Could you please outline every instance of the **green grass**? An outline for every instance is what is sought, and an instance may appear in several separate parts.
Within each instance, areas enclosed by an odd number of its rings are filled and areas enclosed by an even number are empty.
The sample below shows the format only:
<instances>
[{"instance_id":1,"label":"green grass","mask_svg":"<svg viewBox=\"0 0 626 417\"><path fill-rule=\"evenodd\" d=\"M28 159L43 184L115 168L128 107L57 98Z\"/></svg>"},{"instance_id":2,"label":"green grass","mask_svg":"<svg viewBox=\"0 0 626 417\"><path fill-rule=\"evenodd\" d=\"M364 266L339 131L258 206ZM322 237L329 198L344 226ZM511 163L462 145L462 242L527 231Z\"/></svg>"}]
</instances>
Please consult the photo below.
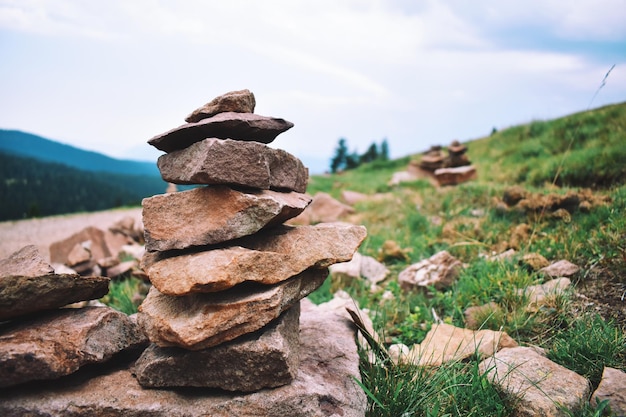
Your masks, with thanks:
<instances>
[{"instance_id":1,"label":"green grass","mask_svg":"<svg viewBox=\"0 0 626 417\"><path fill-rule=\"evenodd\" d=\"M626 369L624 320L618 323L586 311L584 305L576 302L575 293L592 279L626 283L626 166L616 160L625 160L623 134L626 123L626 103L550 121L538 121L504 130L468 144L470 160L477 166L478 180L458 186L437 189L424 179L389 187L387 183L395 171L405 170L410 159L419 159L419 155L360 167L340 174L313 178L308 193L326 192L339 199L344 189L368 194L385 193L385 199L362 202L355 206L359 222L368 228L368 236L358 251L379 259L384 242L393 241L407 253L407 259L384 259L391 273L376 294L357 280L344 288L364 307L369 309L376 329L385 345L400 343L410 345L421 342L437 316L445 322L465 327L464 311L469 307L493 303L498 307L480 317L480 328L505 331L521 345L537 345L545 348L554 361L580 373L597 386L604 366ZM496 390L478 371L476 357L464 362L449 364L437 369L361 361L362 385L369 398L368 416L426 416L511 415L515 400ZM588 212L573 210L566 218L555 218L548 212L526 212L515 209L503 211L497 207L506 187L518 185L538 196L579 192L610 198L607 204L594 204ZM466 265L455 284L442 292L434 289L412 292L401 291L396 278L405 267L446 249ZM549 278L522 265L520 259L527 253L539 253L551 262L566 259L581 267L581 272L572 278L575 288L549 299L540 309L526 309L528 301L519 289L543 283ZM518 251L511 260L495 262L485 260L484 255L501 252L512 246ZM580 415L595 416L607 411L606 404L585 403ZM322 291L324 301L331 296L333 288L329 286ZM393 294L393 300L382 301L382 290ZM515 237L515 229L527 228L528 234ZM582 187L592 187L592 191L584 191Z\"/></svg>"}]
</instances>

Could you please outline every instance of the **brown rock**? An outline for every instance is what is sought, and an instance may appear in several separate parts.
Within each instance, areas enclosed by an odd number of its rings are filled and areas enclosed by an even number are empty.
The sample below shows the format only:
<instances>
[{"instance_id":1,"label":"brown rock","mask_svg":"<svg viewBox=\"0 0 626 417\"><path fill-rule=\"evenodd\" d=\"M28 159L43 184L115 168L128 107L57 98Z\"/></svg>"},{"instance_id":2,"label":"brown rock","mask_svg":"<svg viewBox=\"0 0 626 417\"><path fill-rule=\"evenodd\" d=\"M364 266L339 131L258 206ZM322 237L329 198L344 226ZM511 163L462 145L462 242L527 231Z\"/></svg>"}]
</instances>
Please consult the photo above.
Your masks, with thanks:
<instances>
[{"instance_id":1,"label":"brown rock","mask_svg":"<svg viewBox=\"0 0 626 417\"><path fill-rule=\"evenodd\" d=\"M530 347L516 347L508 349L503 349L492 357L481 362L479 366L481 372L486 372L488 378L506 393L518 398L514 401L515 407L514 415L522 417L549 416L563 416L576 415L582 405L590 395L590 384L585 378L551 361Z\"/></svg>"},{"instance_id":2,"label":"brown rock","mask_svg":"<svg viewBox=\"0 0 626 417\"><path fill-rule=\"evenodd\" d=\"M87 269L95 265L98 260L112 256L112 254L106 242L105 233L100 229L91 226L82 230L63 240L50 244L50 259L52 263L68 264L68 256L77 244L82 244L82 242L91 241L90 247L91 259Z\"/></svg>"},{"instance_id":3,"label":"brown rock","mask_svg":"<svg viewBox=\"0 0 626 417\"><path fill-rule=\"evenodd\" d=\"M470 165L463 165L465 166L460 166L448 168L440 168L435 170L434 173L436 179L440 186L451 185L455 185L463 183L471 180L476 178L476 170L474 166Z\"/></svg>"},{"instance_id":4,"label":"brown rock","mask_svg":"<svg viewBox=\"0 0 626 417\"><path fill-rule=\"evenodd\" d=\"M291 224L314 224L322 222L336 222L341 220L346 216L356 212L353 208L336 200L327 193L319 192L313 198L309 206L298 216L290 221Z\"/></svg>"},{"instance_id":5,"label":"brown rock","mask_svg":"<svg viewBox=\"0 0 626 417\"><path fill-rule=\"evenodd\" d=\"M428 287L433 286L437 289L443 289L449 287L458 278L460 270L462 266L461 262L455 258L446 251L442 251L429 258L412 265L402 271L398 276L398 281L404 290L408 290Z\"/></svg>"},{"instance_id":6,"label":"brown rock","mask_svg":"<svg viewBox=\"0 0 626 417\"><path fill-rule=\"evenodd\" d=\"M195 392L161 389L143 389L127 369L120 367L110 369L100 374L88 369L81 369L75 374L63 378L62 383L57 381L31 386L0 390L0 415L7 417L30 415L39 417L70 414L74 417L111 416L135 416L158 417L184 416L191 417L209 416L222 417L230 416L247 417L272 416L325 417L333 416L350 417L364 417L368 399L355 380L359 380L359 358L356 347L354 326L346 319L330 312L323 312L303 300L300 328L301 357L297 377L291 384L250 394L228 393L217 390L208 390L197 396Z\"/></svg>"},{"instance_id":7,"label":"brown rock","mask_svg":"<svg viewBox=\"0 0 626 417\"><path fill-rule=\"evenodd\" d=\"M157 195L143 200L143 218L145 231L146 251L163 251L173 249L183 249L187 247L220 243L255 233L267 226L279 224L301 213L310 202L310 198L303 194L295 193L282 193L270 190L241 192L225 186L209 186L176 193Z\"/></svg>"},{"instance_id":8,"label":"brown rock","mask_svg":"<svg viewBox=\"0 0 626 417\"><path fill-rule=\"evenodd\" d=\"M558 296L563 295L568 288L570 287L571 283L570 279L563 277L551 280L541 285L528 286L527 288L518 290L518 294L525 296L528 300L527 311L538 311L541 306L548 304L548 300L553 300Z\"/></svg>"},{"instance_id":9,"label":"brown rock","mask_svg":"<svg viewBox=\"0 0 626 417\"><path fill-rule=\"evenodd\" d=\"M82 277L76 274L55 274L51 266L45 263L34 246L27 246L6 259L0 262L0 321L39 311L60 307L75 302L99 298L107 294L108 290L109 279L104 277Z\"/></svg>"},{"instance_id":10,"label":"brown rock","mask_svg":"<svg viewBox=\"0 0 626 417\"><path fill-rule=\"evenodd\" d=\"M580 268L576 265L566 260L561 260L539 270L550 277L570 277L574 275L580 271Z\"/></svg>"},{"instance_id":11,"label":"brown rock","mask_svg":"<svg viewBox=\"0 0 626 417\"><path fill-rule=\"evenodd\" d=\"M278 318L258 331L205 350L193 351L170 347L165 349L152 344L136 362L134 372L140 384L146 387L183 387L187 386L219 388L231 391L257 391L264 388L277 387L290 383L295 377L299 363L299 326L300 304L297 303Z\"/></svg>"},{"instance_id":12,"label":"brown rock","mask_svg":"<svg viewBox=\"0 0 626 417\"><path fill-rule=\"evenodd\" d=\"M128 272L133 270L137 265L139 263L135 260L128 260L130 261L121 262L114 266L107 268L106 273L106 277L112 278L120 276Z\"/></svg>"},{"instance_id":13,"label":"brown rock","mask_svg":"<svg viewBox=\"0 0 626 417\"><path fill-rule=\"evenodd\" d=\"M0 279L3 277L13 276L36 277L55 273L53 267L46 262L41 255L36 245L28 245L17 251L12 254L7 258L0 260Z\"/></svg>"},{"instance_id":14,"label":"brown rock","mask_svg":"<svg viewBox=\"0 0 626 417\"><path fill-rule=\"evenodd\" d=\"M253 93L246 89L243 90L233 91L217 97L212 100L203 106L193 111L190 115L185 118L185 121L189 123L194 123L217 114L225 112L250 113L254 113L254 109L256 104L255 98Z\"/></svg>"},{"instance_id":15,"label":"brown rock","mask_svg":"<svg viewBox=\"0 0 626 417\"><path fill-rule=\"evenodd\" d=\"M322 224L315 226L307 226L293 227L282 225L257 234L245 237L234 242L237 246L192 253L167 258L159 252L151 253L144 257L142 264L152 283L161 293L171 295L183 295L196 292L212 292L225 290L245 281L252 281L264 284L274 284L288 279L310 268L325 268L335 263L351 259L357 249L366 236L366 227L341 224Z\"/></svg>"},{"instance_id":16,"label":"brown rock","mask_svg":"<svg viewBox=\"0 0 626 417\"><path fill-rule=\"evenodd\" d=\"M138 321L151 341L162 347L176 346L191 350L201 350L232 340L244 334L256 331L277 317L284 311L322 285L328 274L328 269L310 269L288 280L271 286L251 285L240 285L221 293L195 294L183 296L170 296L159 293L153 286L139 309Z\"/></svg>"},{"instance_id":17,"label":"brown rock","mask_svg":"<svg viewBox=\"0 0 626 417\"><path fill-rule=\"evenodd\" d=\"M626 372L616 369L608 367L605 367L603 372L601 381L598 387L591 397L591 404L595 405L597 401L601 401L608 400L612 415L617 416L626 416Z\"/></svg>"},{"instance_id":18,"label":"brown rock","mask_svg":"<svg viewBox=\"0 0 626 417\"><path fill-rule=\"evenodd\" d=\"M91 244L90 240L85 242L77 243L72 249L68 255L67 264L68 266L73 267L82 263L88 262L91 258L91 254L90 249Z\"/></svg>"},{"instance_id":19,"label":"brown rock","mask_svg":"<svg viewBox=\"0 0 626 417\"><path fill-rule=\"evenodd\" d=\"M185 124L150 139L148 143L160 150L168 152L185 148L196 142L209 138L230 139L244 141L254 141L269 144L280 134L293 127L294 124L283 119L262 116L251 113L224 112L198 122Z\"/></svg>"},{"instance_id":20,"label":"brown rock","mask_svg":"<svg viewBox=\"0 0 626 417\"><path fill-rule=\"evenodd\" d=\"M529 253L524 255L521 261L521 265L526 265L533 271L537 271L544 267L548 266L549 262L546 258L539 254L535 253Z\"/></svg>"},{"instance_id":21,"label":"brown rock","mask_svg":"<svg viewBox=\"0 0 626 417\"><path fill-rule=\"evenodd\" d=\"M299 159L283 150L271 148L258 142L246 142L224 139L209 138L193 144L186 148L166 154L160 156L157 163L162 176L165 181L178 184L223 184L264 189L271 189L295 191L301 193L305 192L308 180L308 171Z\"/></svg>"},{"instance_id":22,"label":"brown rock","mask_svg":"<svg viewBox=\"0 0 626 417\"><path fill-rule=\"evenodd\" d=\"M329 267L331 276L335 279L353 279L364 278L371 284L375 284L385 279L390 272L386 266L370 256L366 256L362 255L357 252L350 261L346 262L337 263Z\"/></svg>"},{"instance_id":23,"label":"brown rock","mask_svg":"<svg viewBox=\"0 0 626 417\"><path fill-rule=\"evenodd\" d=\"M27 381L53 379L72 373L85 364L104 362L123 350L134 349L144 346L147 342L145 337L126 315L107 307L87 307L79 309L61 309L44 316L0 326L0 388L20 384Z\"/></svg>"},{"instance_id":24,"label":"brown rock","mask_svg":"<svg viewBox=\"0 0 626 417\"><path fill-rule=\"evenodd\" d=\"M516 347L517 343L506 333L501 331L483 330L475 331L456 327L452 325L442 323L434 325L427 334L423 342L415 345L410 349L408 356L402 357L400 361L421 366L437 366L450 361L458 361L469 357L477 353L482 356L489 357L502 348Z\"/></svg>"}]
</instances>

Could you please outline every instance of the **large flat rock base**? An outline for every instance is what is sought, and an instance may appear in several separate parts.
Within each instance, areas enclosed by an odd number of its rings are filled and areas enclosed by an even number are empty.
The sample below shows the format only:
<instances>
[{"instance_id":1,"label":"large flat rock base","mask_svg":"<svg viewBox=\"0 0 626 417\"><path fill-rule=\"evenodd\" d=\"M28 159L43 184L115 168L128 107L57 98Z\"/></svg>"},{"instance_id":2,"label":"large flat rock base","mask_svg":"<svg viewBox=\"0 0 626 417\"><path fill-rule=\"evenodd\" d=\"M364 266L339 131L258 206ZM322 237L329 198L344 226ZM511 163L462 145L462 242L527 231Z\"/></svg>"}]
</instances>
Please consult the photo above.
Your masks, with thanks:
<instances>
[{"instance_id":1,"label":"large flat rock base","mask_svg":"<svg viewBox=\"0 0 626 417\"><path fill-rule=\"evenodd\" d=\"M364 417L367 403L365 395L353 378L359 378L358 359L353 325L347 319L332 312L325 312L303 299L300 323L301 359L297 377L291 384L248 394L229 393L213 389L191 388L172 390L142 388L130 372L131 362L106 370L81 370L74 374L48 383L29 384L2 390L0 394L0 415L7 417L28 415L33 416L136 416L183 417L205 416L222 417L230 416L251 417L268 416Z\"/></svg>"}]
</instances>

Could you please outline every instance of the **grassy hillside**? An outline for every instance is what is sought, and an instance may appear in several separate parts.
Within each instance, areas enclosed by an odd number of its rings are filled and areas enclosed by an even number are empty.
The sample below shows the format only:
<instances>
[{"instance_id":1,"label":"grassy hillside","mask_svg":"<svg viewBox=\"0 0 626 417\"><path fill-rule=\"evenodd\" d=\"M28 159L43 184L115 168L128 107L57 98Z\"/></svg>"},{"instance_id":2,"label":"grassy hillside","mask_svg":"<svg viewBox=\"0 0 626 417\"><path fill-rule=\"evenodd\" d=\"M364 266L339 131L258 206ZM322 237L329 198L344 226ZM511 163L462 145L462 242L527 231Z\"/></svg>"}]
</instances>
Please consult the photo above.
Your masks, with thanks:
<instances>
[{"instance_id":1,"label":"grassy hillside","mask_svg":"<svg viewBox=\"0 0 626 417\"><path fill-rule=\"evenodd\" d=\"M373 197L355 205L356 213L346 220L367 226L368 236L358 252L378 259L390 269L390 275L374 289L363 280L329 280L309 297L318 303L329 300L338 289L347 290L369 312L384 349L397 342L410 346L421 342L434 324L442 321L460 327L471 327L465 316L466 308L490 305L472 328L504 330L521 345L543 347L548 358L584 376L597 388L605 366L626 370L626 244L626 173L624 169L626 103L553 120L512 127L468 143L468 153L478 170L478 179L455 187L436 187L427 178L389 186L392 173L405 170L412 159L419 160L419 154L392 161L370 163L340 174L311 177L308 193L327 192L339 200L343 190L357 191ZM368 417L429 416L514 416L515 397L500 390L478 369L479 356L433 368L421 368L414 365L398 365L383 359L371 364L368 351L362 350L361 367L362 386L369 399ZM443 291L432 288L407 292L401 289L397 277L402 270L445 249L464 264L457 281ZM545 258L547 264L566 259L581 268L571 279L573 284L564 294L550 295L542 308L530 309L523 288L549 281L529 259ZM586 397L580 410L573 415L586 417L609 415L606 404L591 404ZM112 287L111 299L131 297L134 291L123 287L129 280ZM512 257L495 262L487 257L513 249ZM520 203L506 205L516 195L525 197ZM400 249L394 252L385 249L391 243Z\"/></svg>"},{"instance_id":2,"label":"grassy hillside","mask_svg":"<svg viewBox=\"0 0 626 417\"><path fill-rule=\"evenodd\" d=\"M438 318L460 327L466 327L465 309L494 302L495 307L483 317L480 328L504 330L520 344L543 347L552 360L585 376L596 388L604 366L626 370L626 307L623 298L626 288L626 164L626 102L550 121L538 121L525 125L512 127L468 143L468 155L478 169L478 179L455 187L438 188L425 178L393 187L387 185L393 172L404 170L411 159L419 160L419 154L386 163L379 162L337 175L312 177L309 193L326 192L340 199L342 190L352 190L380 197L356 205L357 212L351 220L366 225L368 236L359 251L383 261L392 273L375 292L362 282L329 282L313 296L319 302L329 299L335 290L343 288L371 311L376 329L387 347L390 343L418 344ZM495 389L477 370L478 358L442 367L431 373L413 366L372 365L363 357L362 376L370 401L368 416L430 415L473 416L511 416L514 401ZM448 289L406 293L399 288L397 278L401 270L442 250L447 250L466 265L456 283ZM524 257L532 254L542 255L549 263L564 259L577 264L582 270L572 278L573 286L565 295L556 297L545 307L535 311L526 309L527 300L518 291L528 286L545 283L548 279L526 262ZM514 190L527 194L525 204L508 208L502 201ZM487 261L486 256L501 253L509 248L516 251L511 259L499 262ZM606 405L586 404L578 416L596 416ZM564 195L576 203L558 211L551 204ZM388 241L394 241L403 252L390 257L383 249Z\"/></svg>"}]
</instances>

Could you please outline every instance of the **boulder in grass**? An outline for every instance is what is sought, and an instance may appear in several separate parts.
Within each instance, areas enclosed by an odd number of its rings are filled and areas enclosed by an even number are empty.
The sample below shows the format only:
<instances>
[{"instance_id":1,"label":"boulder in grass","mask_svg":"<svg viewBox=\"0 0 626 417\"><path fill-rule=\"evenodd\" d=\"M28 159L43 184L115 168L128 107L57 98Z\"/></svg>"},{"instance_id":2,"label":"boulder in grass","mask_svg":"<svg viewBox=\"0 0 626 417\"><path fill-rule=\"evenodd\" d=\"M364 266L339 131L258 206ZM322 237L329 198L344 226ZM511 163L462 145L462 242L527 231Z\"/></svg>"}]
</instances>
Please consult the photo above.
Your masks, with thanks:
<instances>
[{"instance_id":1,"label":"boulder in grass","mask_svg":"<svg viewBox=\"0 0 626 417\"><path fill-rule=\"evenodd\" d=\"M224 112L208 118L203 119L196 123L185 124L154 137L148 141L149 144L166 153L185 148L195 143L208 138L230 139L242 141L254 141L267 144L272 142L278 135L293 127L293 123L280 118L267 117L251 113Z\"/></svg>"},{"instance_id":2,"label":"boulder in grass","mask_svg":"<svg viewBox=\"0 0 626 417\"><path fill-rule=\"evenodd\" d=\"M398 279L400 285L404 290L419 289L424 289L432 285L437 289L444 289L450 286L458 277L462 266L461 262L446 251L441 251L429 258L421 261L408 267L399 274Z\"/></svg>"}]
</instances>

